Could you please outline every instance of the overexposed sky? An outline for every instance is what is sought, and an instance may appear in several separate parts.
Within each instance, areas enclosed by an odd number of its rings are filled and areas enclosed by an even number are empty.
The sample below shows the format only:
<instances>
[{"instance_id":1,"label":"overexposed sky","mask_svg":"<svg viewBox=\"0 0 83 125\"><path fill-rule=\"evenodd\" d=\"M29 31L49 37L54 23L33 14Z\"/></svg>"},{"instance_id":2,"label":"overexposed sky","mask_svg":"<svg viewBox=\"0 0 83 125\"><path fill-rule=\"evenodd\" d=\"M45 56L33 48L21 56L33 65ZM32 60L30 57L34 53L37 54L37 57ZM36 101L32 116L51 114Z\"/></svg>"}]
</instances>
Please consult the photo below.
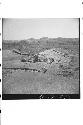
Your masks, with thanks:
<instances>
[{"instance_id":1,"label":"overexposed sky","mask_svg":"<svg viewBox=\"0 0 83 125\"><path fill-rule=\"evenodd\" d=\"M39 38L44 37L55 38L59 37L70 38L78 38L79 36L79 20L75 18L38 18L24 19L18 18L20 19L10 18L5 19L7 18L3 19L3 39L8 40L19 40L31 38Z\"/></svg>"}]
</instances>

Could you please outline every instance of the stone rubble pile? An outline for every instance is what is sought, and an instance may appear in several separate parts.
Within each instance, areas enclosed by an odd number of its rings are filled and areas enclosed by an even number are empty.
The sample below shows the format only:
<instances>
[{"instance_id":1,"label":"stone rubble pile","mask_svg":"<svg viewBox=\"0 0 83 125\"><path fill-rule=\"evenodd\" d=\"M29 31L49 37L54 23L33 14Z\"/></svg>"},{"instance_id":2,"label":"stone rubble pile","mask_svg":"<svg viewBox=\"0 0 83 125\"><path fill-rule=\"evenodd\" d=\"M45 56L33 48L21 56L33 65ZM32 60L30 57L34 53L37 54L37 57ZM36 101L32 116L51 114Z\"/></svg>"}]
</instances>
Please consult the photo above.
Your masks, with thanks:
<instances>
[{"instance_id":1,"label":"stone rubble pile","mask_svg":"<svg viewBox=\"0 0 83 125\"><path fill-rule=\"evenodd\" d=\"M64 65L68 65L71 60L70 54L69 56L67 49L64 53L62 49L63 48L55 48L53 49L46 50L42 52L41 52L38 54L38 58L43 61L45 60L48 64L52 64L50 63L54 62L57 63L55 64L60 63Z\"/></svg>"}]
</instances>

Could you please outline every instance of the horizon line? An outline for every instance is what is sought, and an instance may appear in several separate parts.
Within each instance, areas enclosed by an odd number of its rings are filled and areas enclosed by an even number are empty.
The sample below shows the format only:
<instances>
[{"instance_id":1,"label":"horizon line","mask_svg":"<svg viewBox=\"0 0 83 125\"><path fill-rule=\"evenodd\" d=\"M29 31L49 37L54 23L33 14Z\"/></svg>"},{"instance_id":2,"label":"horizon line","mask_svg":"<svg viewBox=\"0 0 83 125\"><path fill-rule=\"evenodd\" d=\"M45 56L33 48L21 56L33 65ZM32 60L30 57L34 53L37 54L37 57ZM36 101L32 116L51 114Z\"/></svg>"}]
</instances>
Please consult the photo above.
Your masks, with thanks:
<instances>
[{"instance_id":1,"label":"horizon line","mask_svg":"<svg viewBox=\"0 0 83 125\"><path fill-rule=\"evenodd\" d=\"M30 37L31 38L21 39L17 39L11 40L13 39L3 39L2 37L2 40L6 40L13 41L19 41L24 40L35 39L35 40L44 38L45 40L45 38L52 39L62 38L71 39L79 39L79 37L54 37L56 38L48 37L42 37L38 38Z\"/></svg>"}]
</instances>

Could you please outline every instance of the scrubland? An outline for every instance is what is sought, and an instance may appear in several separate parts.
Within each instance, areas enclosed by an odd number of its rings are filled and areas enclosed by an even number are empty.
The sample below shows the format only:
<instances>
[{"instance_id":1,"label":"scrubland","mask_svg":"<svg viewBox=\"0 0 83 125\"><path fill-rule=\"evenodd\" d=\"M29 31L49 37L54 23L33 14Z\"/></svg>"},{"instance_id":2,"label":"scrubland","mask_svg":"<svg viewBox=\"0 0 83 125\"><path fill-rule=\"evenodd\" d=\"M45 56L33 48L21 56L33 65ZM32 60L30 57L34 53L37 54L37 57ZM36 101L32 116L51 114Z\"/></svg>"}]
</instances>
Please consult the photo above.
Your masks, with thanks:
<instances>
[{"instance_id":1,"label":"scrubland","mask_svg":"<svg viewBox=\"0 0 83 125\"><path fill-rule=\"evenodd\" d=\"M50 38L46 40L44 39L37 39L36 41L34 38L32 42L28 40L16 41L3 41L2 63L2 90L3 94L79 94L79 72L80 68L79 63L79 39L62 38L52 39ZM46 50L47 49L51 49L53 48L62 48L63 50L67 50L70 55L71 59L71 60L68 65L63 65L63 63L58 62L60 63L55 64L55 62L48 64L45 62L30 62L26 61L22 62L21 59L28 59L28 56L26 55L21 55L13 53L12 50L15 49L21 52L22 53L27 53L29 56L30 57L38 53Z\"/></svg>"}]
</instances>

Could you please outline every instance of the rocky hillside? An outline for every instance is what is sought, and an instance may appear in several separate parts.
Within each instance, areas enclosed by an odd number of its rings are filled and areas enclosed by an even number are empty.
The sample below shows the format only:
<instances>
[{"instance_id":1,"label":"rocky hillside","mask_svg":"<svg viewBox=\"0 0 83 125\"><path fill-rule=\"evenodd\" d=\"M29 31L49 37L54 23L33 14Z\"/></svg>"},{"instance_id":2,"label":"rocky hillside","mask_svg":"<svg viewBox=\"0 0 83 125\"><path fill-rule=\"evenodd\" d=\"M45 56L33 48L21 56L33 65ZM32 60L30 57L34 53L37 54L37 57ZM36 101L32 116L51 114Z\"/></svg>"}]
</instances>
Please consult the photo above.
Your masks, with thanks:
<instances>
[{"instance_id":1,"label":"rocky hillside","mask_svg":"<svg viewBox=\"0 0 83 125\"><path fill-rule=\"evenodd\" d=\"M45 38L35 39L29 39L17 41L15 40L16 41L8 40L3 40L2 45L3 50L5 49L9 49L13 50L11 49L16 49L22 52L26 52L32 54L32 55L38 53L47 49L58 48L71 49L73 51L74 49L74 51L79 53L79 39L77 38L59 38L61 37L57 38L53 38L43 37Z\"/></svg>"}]
</instances>

